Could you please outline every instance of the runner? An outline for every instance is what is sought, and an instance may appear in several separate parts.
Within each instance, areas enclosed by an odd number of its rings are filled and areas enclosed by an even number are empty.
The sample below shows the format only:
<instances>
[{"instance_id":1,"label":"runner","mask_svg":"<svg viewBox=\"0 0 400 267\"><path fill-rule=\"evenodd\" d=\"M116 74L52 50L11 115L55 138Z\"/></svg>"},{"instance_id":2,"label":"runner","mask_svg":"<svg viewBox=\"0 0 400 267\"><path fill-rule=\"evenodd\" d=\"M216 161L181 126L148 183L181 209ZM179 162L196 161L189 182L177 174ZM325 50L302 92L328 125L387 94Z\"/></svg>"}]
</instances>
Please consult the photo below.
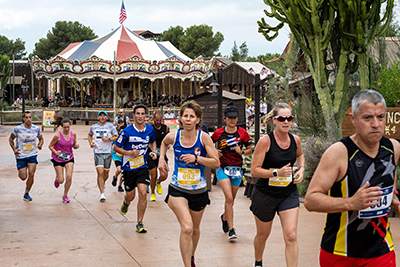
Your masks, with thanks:
<instances>
[{"instance_id":1,"label":"runner","mask_svg":"<svg viewBox=\"0 0 400 267\"><path fill-rule=\"evenodd\" d=\"M38 149L41 150L43 145L44 141L40 128L37 126L32 124L32 116L30 111L26 111L23 115L23 124L19 125L15 127L9 138L9 143L15 155L17 164L18 174L19 178L23 181L27 180L26 181L26 189L23 198L26 201L33 201L29 194L29 190L30 191L34 182L34 177L36 169L38 163L37 159ZM14 140L16 137L16 144L14 147ZM36 137L39 141L38 145L36 142Z\"/></svg>"},{"instance_id":2,"label":"runner","mask_svg":"<svg viewBox=\"0 0 400 267\"><path fill-rule=\"evenodd\" d=\"M312 179L305 198L305 207L310 211L324 212L328 213L322 238L319 259L320 266L324 267L331 266L369 266L392 267L396 266L396 256L394 250L388 215L390 206L399 215L400 204L398 197L394 194L396 187L396 168L400 153L400 143L394 139L389 139L383 136L386 122L386 104L384 98L377 92L373 90L364 90L357 93L352 100L352 112L350 116L352 122L355 127L355 134L344 138L327 149L323 155Z\"/></svg>"},{"instance_id":3,"label":"runner","mask_svg":"<svg viewBox=\"0 0 400 267\"><path fill-rule=\"evenodd\" d=\"M73 133L70 129L71 122L68 118L56 117L53 123L56 129L60 126L62 127L62 131L54 135L49 145L49 148L52 153L52 159L51 159L56 173L56 177L54 183L55 187L58 188L60 184L64 184L64 168L65 170L65 178L64 193L62 199L64 203L69 203L70 201L67 195L71 186L72 181L72 177L74 165L74 158L73 149L78 149L79 145L77 142L77 138L76 133Z\"/></svg>"},{"instance_id":4,"label":"runner","mask_svg":"<svg viewBox=\"0 0 400 267\"><path fill-rule=\"evenodd\" d=\"M237 238L233 223L234 212L233 207L235 198L243 176L242 165L242 155L250 155L252 151L251 145L252 141L248 133L243 128L236 126L238 121L239 113L238 109L230 102L224 111L224 118L226 122L226 126L216 130L212 135L212 139L216 144L217 142L218 154L220 158L221 166L216 171L217 179L223 191L225 198L224 212L220 216L222 224L222 229L224 233L228 233L228 239L231 241ZM244 145L245 149L241 150Z\"/></svg>"},{"instance_id":5,"label":"runner","mask_svg":"<svg viewBox=\"0 0 400 267\"><path fill-rule=\"evenodd\" d=\"M124 190L122 187L122 181L123 183L122 174L120 177L121 172L122 156L122 154L116 153L114 149L112 151L112 159L114 162L116 167L116 171L113 177L112 184L115 187L117 184L118 178L119 176L118 191L120 192L124 192ZM119 119L117 122L117 130L120 135L121 132L125 127L122 119ZM112 147L115 143L116 142L112 142Z\"/></svg>"},{"instance_id":6,"label":"runner","mask_svg":"<svg viewBox=\"0 0 400 267\"><path fill-rule=\"evenodd\" d=\"M168 177L167 173L161 172L157 180L157 169L159 161L161 143L164 138L169 132L169 127L162 123L163 116L160 111L155 111L153 115L153 126L155 130L156 143L157 159L154 161L148 153L147 162L150 175L150 186L151 194L150 201L156 201L155 189L157 186L157 192L160 196L163 192L163 188L162 190L161 182L165 181ZM168 159L165 155L165 161L168 162Z\"/></svg>"},{"instance_id":7,"label":"runner","mask_svg":"<svg viewBox=\"0 0 400 267\"><path fill-rule=\"evenodd\" d=\"M273 220L276 213L279 215L282 227L285 244L285 253L286 263L288 267L297 266L298 261L297 227L299 207L299 194L296 185L302 181L303 177L305 160L301 147L301 142L298 136L290 134L289 132L293 118L289 104L281 103L275 106L272 112L267 115L267 121L275 124L275 130L264 136L257 143L253 157L251 168L251 175L258 178L252 192L250 209L253 212L256 224L256 235L254 239L255 262L254 266L262 266L262 262L263 254L267 240L271 231ZM298 171L293 175L293 164L297 162Z\"/></svg>"},{"instance_id":8,"label":"runner","mask_svg":"<svg viewBox=\"0 0 400 267\"><path fill-rule=\"evenodd\" d=\"M179 118L180 126L184 128L179 130L175 133L169 133L164 139L161 145L160 151L159 168L162 172L168 173L169 169L164 157L169 146L173 144L175 159L175 167L169 187L167 196L165 200L176 216L181 228L180 237L180 245L181 255L185 266L190 266L195 267L194 256L200 236L200 224L205 208L210 202L207 189L206 178L204 173L205 167L215 168L219 167L218 153L209 135L199 130L202 125L202 111L200 106L194 101L187 101L182 107L179 113Z\"/></svg>"},{"instance_id":9,"label":"runner","mask_svg":"<svg viewBox=\"0 0 400 267\"><path fill-rule=\"evenodd\" d=\"M147 153L147 149L150 145L152 152L150 152L151 157L155 160L157 156L155 138L155 132L153 127L144 123L147 109L144 105L138 105L133 108L134 118L134 123L123 130L115 143L114 148L115 151L123 155L122 166L122 173L126 194L120 209L120 214L125 215L128 211L129 206L135 197L135 188L138 188L139 199L137 205L137 218L136 231L140 233L146 233L147 231L143 224L143 220L147 205L147 187L150 182L146 159Z\"/></svg>"},{"instance_id":10,"label":"runner","mask_svg":"<svg viewBox=\"0 0 400 267\"><path fill-rule=\"evenodd\" d=\"M109 172L111 164L112 158L111 151L112 153L111 142L116 140L118 136L118 133L116 129L112 124L107 122L108 116L107 112L103 110L98 112L98 118L99 122L91 126L88 135L88 141L91 148L93 148L94 154L94 160L97 173L97 182L100 192L100 202L104 202L106 199L104 191L105 189L105 183L109 176ZM93 141L93 136L95 137Z\"/></svg>"}]
</instances>

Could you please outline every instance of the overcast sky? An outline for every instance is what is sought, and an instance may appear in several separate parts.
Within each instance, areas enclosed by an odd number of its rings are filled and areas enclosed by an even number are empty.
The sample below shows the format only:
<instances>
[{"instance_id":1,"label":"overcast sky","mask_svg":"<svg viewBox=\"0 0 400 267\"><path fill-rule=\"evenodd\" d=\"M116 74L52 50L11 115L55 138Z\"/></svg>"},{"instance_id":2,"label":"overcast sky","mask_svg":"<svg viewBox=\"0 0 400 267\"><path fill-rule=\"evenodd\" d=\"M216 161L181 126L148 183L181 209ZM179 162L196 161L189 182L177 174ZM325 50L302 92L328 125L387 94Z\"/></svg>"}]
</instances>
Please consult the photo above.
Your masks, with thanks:
<instances>
[{"instance_id":1,"label":"overcast sky","mask_svg":"<svg viewBox=\"0 0 400 267\"><path fill-rule=\"evenodd\" d=\"M282 29L277 39L269 43L258 31L257 21L262 17L266 17L263 10L267 7L262 0L252 0L248 1L240 0L204 0L200 1L164 0L140 1L124 0L128 19L123 24L131 30L148 30L160 33L172 26L180 25L185 29L190 26L204 24L212 26L214 33L218 31L224 35L224 40L220 47L221 55L230 55L234 42L239 46L245 41L249 49L249 57L267 53L282 53L288 41L289 32L288 28ZM54 26L56 21L78 21L82 24L91 28L100 37L119 26L118 20L122 1L116 0L69 0L65 1L41 0L36 1L26 0L0 0L0 34L12 40L19 38L26 42L27 55L33 51L34 45L40 38L44 38L49 30ZM269 20L273 26L277 24L274 20Z\"/></svg>"}]
</instances>

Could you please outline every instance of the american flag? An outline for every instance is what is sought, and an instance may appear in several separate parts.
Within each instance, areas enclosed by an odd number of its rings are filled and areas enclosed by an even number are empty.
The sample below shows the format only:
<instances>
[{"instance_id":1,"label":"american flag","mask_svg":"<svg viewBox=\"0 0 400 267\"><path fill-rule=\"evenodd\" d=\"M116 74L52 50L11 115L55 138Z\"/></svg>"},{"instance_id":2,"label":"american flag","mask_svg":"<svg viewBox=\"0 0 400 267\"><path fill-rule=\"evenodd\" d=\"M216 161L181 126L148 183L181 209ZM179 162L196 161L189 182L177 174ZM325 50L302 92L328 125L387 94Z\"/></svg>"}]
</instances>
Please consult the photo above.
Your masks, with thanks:
<instances>
[{"instance_id":1,"label":"american flag","mask_svg":"<svg viewBox=\"0 0 400 267\"><path fill-rule=\"evenodd\" d=\"M254 71L252 67L247 70L248 74L250 74Z\"/></svg>"},{"instance_id":2,"label":"american flag","mask_svg":"<svg viewBox=\"0 0 400 267\"><path fill-rule=\"evenodd\" d=\"M268 69L265 67L263 67L260 73L262 75L267 74L268 73Z\"/></svg>"},{"instance_id":3,"label":"american flag","mask_svg":"<svg viewBox=\"0 0 400 267\"><path fill-rule=\"evenodd\" d=\"M123 0L122 2L121 9L119 17L119 23L121 24L125 21L127 17L125 8Z\"/></svg>"}]
</instances>

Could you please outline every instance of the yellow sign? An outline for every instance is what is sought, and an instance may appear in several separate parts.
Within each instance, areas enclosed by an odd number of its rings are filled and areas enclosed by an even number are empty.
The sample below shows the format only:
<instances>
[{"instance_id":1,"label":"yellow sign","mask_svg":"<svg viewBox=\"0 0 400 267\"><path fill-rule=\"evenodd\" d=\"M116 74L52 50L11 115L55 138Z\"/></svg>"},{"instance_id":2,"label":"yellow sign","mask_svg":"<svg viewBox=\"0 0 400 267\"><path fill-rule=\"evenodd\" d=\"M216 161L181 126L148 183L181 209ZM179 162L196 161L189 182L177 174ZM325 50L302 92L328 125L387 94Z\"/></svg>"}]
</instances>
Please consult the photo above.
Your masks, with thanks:
<instances>
[{"instance_id":1,"label":"yellow sign","mask_svg":"<svg viewBox=\"0 0 400 267\"><path fill-rule=\"evenodd\" d=\"M52 123L54 119L55 111L50 111L44 110L42 116L42 132L45 126L46 127L54 127L54 125Z\"/></svg>"}]
</instances>

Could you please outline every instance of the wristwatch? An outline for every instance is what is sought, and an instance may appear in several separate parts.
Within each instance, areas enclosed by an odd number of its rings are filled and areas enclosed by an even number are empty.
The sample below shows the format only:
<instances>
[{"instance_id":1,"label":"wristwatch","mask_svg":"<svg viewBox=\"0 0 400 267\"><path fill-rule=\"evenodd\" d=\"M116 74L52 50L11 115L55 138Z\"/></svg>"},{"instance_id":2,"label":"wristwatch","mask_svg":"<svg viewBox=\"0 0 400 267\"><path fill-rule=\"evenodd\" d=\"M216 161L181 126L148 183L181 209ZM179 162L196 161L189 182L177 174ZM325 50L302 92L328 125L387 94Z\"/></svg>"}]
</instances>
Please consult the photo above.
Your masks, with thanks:
<instances>
[{"instance_id":1,"label":"wristwatch","mask_svg":"<svg viewBox=\"0 0 400 267\"><path fill-rule=\"evenodd\" d=\"M273 175L273 177L278 177L278 171L276 169L272 171Z\"/></svg>"}]
</instances>

